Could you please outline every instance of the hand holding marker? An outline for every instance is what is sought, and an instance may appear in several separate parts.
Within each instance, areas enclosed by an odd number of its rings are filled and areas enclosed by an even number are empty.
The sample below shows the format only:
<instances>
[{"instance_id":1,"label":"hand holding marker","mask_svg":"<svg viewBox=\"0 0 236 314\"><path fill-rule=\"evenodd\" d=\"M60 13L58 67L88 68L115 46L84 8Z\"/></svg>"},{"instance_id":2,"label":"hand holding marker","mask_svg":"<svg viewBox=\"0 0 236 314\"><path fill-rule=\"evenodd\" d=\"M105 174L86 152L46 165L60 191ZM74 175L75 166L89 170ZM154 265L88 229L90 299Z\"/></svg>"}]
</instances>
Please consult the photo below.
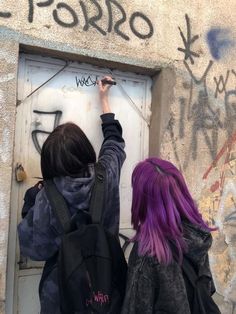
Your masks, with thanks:
<instances>
[{"instance_id":1,"label":"hand holding marker","mask_svg":"<svg viewBox=\"0 0 236 314\"><path fill-rule=\"evenodd\" d=\"M101 80L102 84L103 85L107 85L105 84L112 85L116 85L117 83L113 80L108 80L105 78Z\"/></svg>"}]
</instances>

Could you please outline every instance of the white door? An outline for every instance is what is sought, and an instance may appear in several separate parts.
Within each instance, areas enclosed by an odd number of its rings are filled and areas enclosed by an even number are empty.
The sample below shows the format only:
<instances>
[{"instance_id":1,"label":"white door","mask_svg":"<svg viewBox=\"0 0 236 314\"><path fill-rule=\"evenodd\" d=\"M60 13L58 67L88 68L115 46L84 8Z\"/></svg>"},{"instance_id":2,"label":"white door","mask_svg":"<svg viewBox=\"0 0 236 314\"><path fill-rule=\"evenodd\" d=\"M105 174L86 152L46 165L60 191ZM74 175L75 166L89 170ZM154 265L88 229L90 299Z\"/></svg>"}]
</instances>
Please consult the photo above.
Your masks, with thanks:
<instances>
[{"instance_id":1,"label":"white door","mask_svg":"<svg viewBox=\"0 0 236 314\"><path fill-rule=\"evenodd\" d=\"M75 62L66 63L62 60L23 54L20 57L18 81L18 95L15 140L14 166L20 163L24 168L28 177L22 182L18 182L13 178L10 241L8 271L7 304L7 314L17 313L22 314L39 314L38 285L42 268L42 263L34 262L20 256L17 241L16 227L21 218L21 210L25 191L31 186L35 184L41 176L40 165L40 149L48 134L59 124L69 121L77 123L84 131L98 152L102 142L102 134L100 126L100 108L96 80L110 73L118 84L110 89L110 101L112 109L120 121L123 128L123 134L126 144L127 159L123 167L120 186L121 198L121 232L125 234L129 233L130 221L131 188L130 177L135 164L148 155L149 130L148 126L150 115L151 93L151 81L149 77L116 71L112 72L108 69Z\"/></svg>"}]
</instances>

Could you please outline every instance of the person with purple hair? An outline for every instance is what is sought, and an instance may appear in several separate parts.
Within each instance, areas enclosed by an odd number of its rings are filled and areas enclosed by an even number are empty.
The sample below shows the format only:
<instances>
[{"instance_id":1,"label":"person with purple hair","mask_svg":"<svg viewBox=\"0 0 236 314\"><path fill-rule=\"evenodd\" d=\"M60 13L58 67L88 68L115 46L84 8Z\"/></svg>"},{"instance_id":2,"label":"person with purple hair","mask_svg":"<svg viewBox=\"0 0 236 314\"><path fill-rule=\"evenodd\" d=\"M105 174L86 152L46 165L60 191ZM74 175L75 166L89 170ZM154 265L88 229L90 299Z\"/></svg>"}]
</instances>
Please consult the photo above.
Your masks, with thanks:
<instances>
[{"instance_id":1,"label":"person with purple hair","mask_svg":"<svg viewBox=\"0 0 236 314\"><path fill-rule=\"evenodd\" d=\"M132 240L134 244L129 259L129 267L125 299L122 310L122 314L186 314L195 313L193 290L184 275L182 267L183 261L187 258L197 273L205 278L206 290L210 297L215 292L215 288L209 264L208 253L212 243L211 231L217 229L209 227L200 214L197 207L192 198L182 175L174 165L168 161L157 158L148 158L137 165L133 171L132 178L133 195L132 200L132 225L136 232ZM214 311L210 311L211 314L220 312L212 299Z\"/></svg>"}]
</instances>

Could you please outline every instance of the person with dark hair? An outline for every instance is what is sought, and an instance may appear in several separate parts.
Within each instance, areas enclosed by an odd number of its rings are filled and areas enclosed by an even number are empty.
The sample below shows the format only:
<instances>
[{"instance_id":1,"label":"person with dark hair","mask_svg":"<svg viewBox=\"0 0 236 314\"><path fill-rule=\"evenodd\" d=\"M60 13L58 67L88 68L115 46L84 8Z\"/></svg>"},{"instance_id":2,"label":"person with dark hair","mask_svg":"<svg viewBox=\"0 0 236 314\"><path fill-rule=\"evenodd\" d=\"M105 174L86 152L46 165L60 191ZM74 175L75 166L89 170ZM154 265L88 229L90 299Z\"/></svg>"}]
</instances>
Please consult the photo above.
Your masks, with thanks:
<instances>
[{"instance_id":1,"label":"person with dark hair","mask_svg":"<svg viewBox=\"0 0 236 314\"><path fill-rule=\"evenodd\" d=\"M202 217L190 194L184 179L179 170L171 162L155 158L149 158L137 164L132 175L132 184L133 192L131 214L132 212L132 223L135 233L133 240L134 244L129 259L129 266L125 300L123 305L122 314L177 314L204 313L196 311L193 307L194 296L182 270L182 263L187 258L198 274L205 278L207 293L210 299L215 290L208 259L208 251L212 243L212 237L210 232L217 229L209 227ZM208 313L220 313L212 300L213 306L216 310Z\"/></svg>"},{"instance_id":2,"label":"person with dark hair","mask_svg":"<svg viewBox=\"0 0 236 314\"><path fill-rule=\"evenodd\" d=\"M75 216L79 210L88 210L90 202L91 194L94 184L94 164L96 161L96 155L92 145L84 133L78 126L73 123L66 123L57 127L48 137L43 145L41 155L41 168L43 180L53 179L57 189L62 194L65 199L70 211L71 217ZM18 226L18 231L21 254L34 260L39 261L47 261L57 253L60 246L63 231L53 212L41 181L26 192L22 214L23 219ZM101 115L104 140L99 153L98 162L106 169L106 181L105 206L102 218L102 223L105 229L118 237L120 208L119 207L119 187L120 171L126 156L124 150L125 143L122 137L122 129L118 120L115 120L115 115L111 112L108 99L108 92L111 84L104 84L100 80L98 83L102 110L103 114ZM49 275L44 281L40 294L41 314L60 314L60 302L57 272L52 270ZM109 77L105 77L106 80L113 80Z\"/></svg>"}]
</instances>

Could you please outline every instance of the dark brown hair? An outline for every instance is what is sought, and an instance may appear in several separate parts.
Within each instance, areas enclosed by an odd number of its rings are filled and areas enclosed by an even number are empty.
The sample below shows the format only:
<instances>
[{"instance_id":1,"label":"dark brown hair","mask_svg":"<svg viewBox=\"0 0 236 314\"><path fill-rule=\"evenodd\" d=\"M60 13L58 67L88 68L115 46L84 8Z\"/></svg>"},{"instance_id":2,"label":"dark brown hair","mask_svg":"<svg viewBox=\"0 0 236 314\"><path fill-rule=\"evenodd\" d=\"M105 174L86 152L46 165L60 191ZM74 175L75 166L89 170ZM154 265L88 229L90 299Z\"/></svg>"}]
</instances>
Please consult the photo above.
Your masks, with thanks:
<instances>
[{"instance_id":1,"label":"dark brown hair","mask_svg":"<svg viewBox=\"0 0 236 314\"><path fill-rule=\"evenodd\" d=\"M57 127L48 137L44 143L42 148L41 157L41 168L43 179L52 179L53 177L66 176L77 176L82 170L87 169L88 164L96 162L96 154L92 145L85 134L76 124L72 123L66 123Z\"/></svg>"}]
</instances>

